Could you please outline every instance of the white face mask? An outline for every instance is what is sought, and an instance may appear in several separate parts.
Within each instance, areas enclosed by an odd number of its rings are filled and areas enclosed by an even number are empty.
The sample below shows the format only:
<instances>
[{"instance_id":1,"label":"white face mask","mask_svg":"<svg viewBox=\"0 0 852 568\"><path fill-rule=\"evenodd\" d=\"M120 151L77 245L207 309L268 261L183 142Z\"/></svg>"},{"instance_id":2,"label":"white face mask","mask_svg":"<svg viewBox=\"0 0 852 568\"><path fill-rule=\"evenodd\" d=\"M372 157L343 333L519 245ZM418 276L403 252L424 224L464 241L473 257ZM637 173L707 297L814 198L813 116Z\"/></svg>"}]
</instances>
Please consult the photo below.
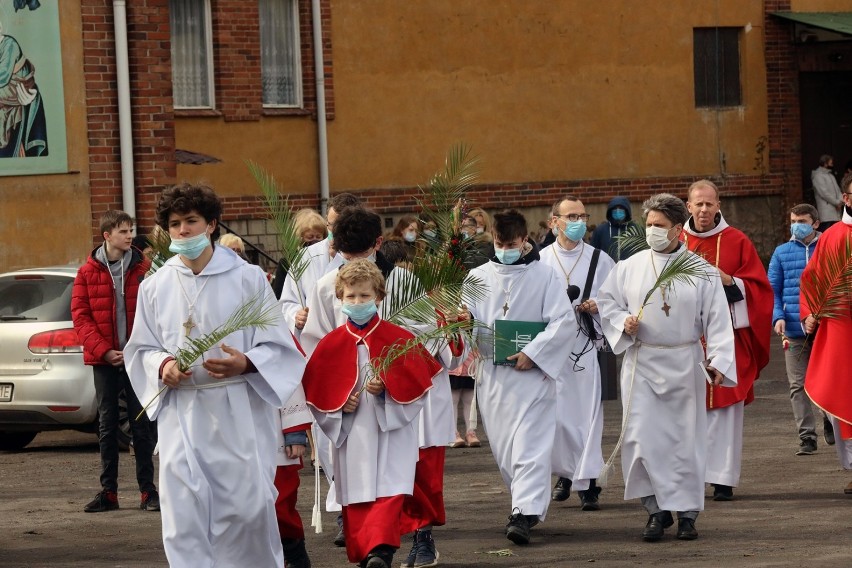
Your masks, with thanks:
<instances>
[{"instance_id":1,"label":"white face mask","mask_svg":"<svg viewBox=\"0 0 852 568\"><path fill-rule=\"evenodd\" d=\"M666 229L661 227L648 227L646 230L646 241L651 249L655 251L660 252L664 250L669 246L673 239L668 239L668 234L670 229Z\"/></svg>"}]
</instances>

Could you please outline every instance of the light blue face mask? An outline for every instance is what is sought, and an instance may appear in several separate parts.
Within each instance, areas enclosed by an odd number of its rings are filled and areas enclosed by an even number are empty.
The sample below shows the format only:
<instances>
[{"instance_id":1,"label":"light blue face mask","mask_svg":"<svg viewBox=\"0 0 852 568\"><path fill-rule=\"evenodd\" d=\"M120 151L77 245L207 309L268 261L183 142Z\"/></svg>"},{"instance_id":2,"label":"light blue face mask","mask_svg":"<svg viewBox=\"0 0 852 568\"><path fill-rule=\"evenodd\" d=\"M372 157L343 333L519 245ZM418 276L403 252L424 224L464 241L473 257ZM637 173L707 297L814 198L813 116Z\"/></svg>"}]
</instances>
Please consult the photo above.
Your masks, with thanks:
<instances>
[{"instance_id":1,"label":"light blue face mask","mask_svg":"<svg viewBox=\"0 0 852 568\"><path fill-rule=\"evenodd\" d=\"M355 323L359 325L363 325L370 321L377 312L377 304L373 300L358 304L349 303L343 302L341 309L342 313L344 314Z\"/></svg>"},{"instance_id":2,"label":"light blue face mask","mask_svg":"<svg viewBox=\"0 0 852 568\"><path fill-rule=\"evenodd\" d=\"M567 223L563 232L568 239L575 242L582 240L586 233L586 222L577 220L579 221L569 222Z\"/></svg>"},{"instance_id":3,"label":"light blue face mask","mask_svg":"<svg viewBox=\"0 0 852 568\"><path fill-rule=\"evenodd\" d=\"M498 260L501 264L508 265L513 264L519 260L521 256L521 249L505 249L495 248L495 255Z\"/></svg>"},{"instance_id":4,"label":"light blue face mask","mask_svg":"<svg viewBox=\"0 0 852 568\"><path fill-rule=\"evenodd\" d=\"M184 239L176 238L171 240L169 250L175 254L179 254L191 260L197 259L210 244L210 240L205 231L195 236Z\"/></svg>"},{"instance_id":5,"label":"light blue face mask","mask_svg":"<svg viewBox=\"0 0 852 568\"><path fill-rule=\"evenodd\" d=\"M805 223L791 223L791 234L795 239L800 240L806 238L813 233L814 229L812 225Z\"/></svg>"},{"instance_id":6,"label":"light blue face mask","mask_svg":"<svg viewBox=\"0 0 852 568\"><path fill-rule=\"evenodd\" d=\"M614 209L611 213L611 216L614 221L620 222L626 220L627 214L625 210L619 207Z\"/></svg>"}]
</instances>

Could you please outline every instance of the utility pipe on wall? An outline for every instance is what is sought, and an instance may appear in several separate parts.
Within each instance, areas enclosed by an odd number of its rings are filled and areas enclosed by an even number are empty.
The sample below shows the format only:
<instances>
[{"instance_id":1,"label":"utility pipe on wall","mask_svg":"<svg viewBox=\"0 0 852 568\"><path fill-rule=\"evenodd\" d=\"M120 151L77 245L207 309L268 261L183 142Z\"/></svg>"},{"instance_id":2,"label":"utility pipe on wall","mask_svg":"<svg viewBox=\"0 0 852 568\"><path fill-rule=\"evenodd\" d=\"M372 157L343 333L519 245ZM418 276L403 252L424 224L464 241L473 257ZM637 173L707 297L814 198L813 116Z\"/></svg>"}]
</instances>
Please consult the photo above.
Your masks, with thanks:
<instances>
[{"instance_id":1,"label":"utility pipe on wall","mask_svg":"<svg viewBox=\"0 0 852 568\"><path fill-rule=\"evenodd\" d=\"M129 61L128 52L126 10L126 0L113 0L116 56L116 65L118 96L120 153L122 188L122 209L132 217L136 218L132 128L130 98Z\"/></svg>"},{"instance_id":2,"label":"utility pipe on wall","mask_svg":"<svg viewBox=\"0 0 852 568\"><path fill-rule=\"evenodd\" d=\"M312 22L316 87L318 140L319 177L321 198L320 202L322 214L326 215L329 197L328 162L326 113L322 29L320 0L312 0Z\"/></svg>"}]
</instances>

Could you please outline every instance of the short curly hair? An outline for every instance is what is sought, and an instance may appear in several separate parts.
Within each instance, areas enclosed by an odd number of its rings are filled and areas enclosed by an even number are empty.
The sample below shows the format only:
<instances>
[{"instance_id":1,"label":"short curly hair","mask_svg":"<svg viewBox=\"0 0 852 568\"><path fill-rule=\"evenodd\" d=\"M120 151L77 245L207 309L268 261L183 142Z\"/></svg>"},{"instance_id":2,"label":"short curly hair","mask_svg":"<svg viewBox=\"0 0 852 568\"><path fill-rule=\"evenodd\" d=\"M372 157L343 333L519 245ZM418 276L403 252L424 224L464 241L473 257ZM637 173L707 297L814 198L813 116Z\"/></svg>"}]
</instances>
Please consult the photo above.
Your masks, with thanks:
<instances>
[{"instance_id":1,"label":"short curly hair","mask_svg":"<svg viewBox=\"0 0 852 568\"><path fill-rule=\"evenodd\" d=\"M174 213L182 215L195 211L209 223L215 220L216 225L211 237L212 242L218 240L220 232L220 225L222 213L222 203L211 187L201 184L192 184L185 182L163 190L159 199L156 210L156 219L158 226L168 233L168 228L169 217Z\"/></svg>"},{"instance_id":2,"label":"short curly hair","mask_svg":"<svg viewBox=\"0 0 852 568\"><path fill-rule=\"evenodd\" d=\"M377 300L383 300L386 295L385 280L383 274L373 261L365 259L358 259L347 263L340 268L338 272L335 284L335 293L337 298L341 299L344 293L344 286L352 286L362 282L369 282L372 286L376 294Z\"/></svg>"}]
</instances>

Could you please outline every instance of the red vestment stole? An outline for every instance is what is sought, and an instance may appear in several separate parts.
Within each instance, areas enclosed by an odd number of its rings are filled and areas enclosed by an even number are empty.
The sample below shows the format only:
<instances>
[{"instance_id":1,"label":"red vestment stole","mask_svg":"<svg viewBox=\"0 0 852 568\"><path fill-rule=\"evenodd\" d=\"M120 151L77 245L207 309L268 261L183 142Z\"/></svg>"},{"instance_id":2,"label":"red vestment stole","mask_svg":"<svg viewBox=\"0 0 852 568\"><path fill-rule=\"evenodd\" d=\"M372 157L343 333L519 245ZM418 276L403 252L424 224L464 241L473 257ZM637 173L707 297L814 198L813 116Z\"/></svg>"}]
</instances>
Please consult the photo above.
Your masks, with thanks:
<instances>
[{"instance_id":1,"label":"red vestment stole","mask_svg":"<svg viewBox=\"0 0 852 568\"><path fill-rule=\"evenodd\" d=\"M849 357L846 351L849 341L852 336L852 313L848 312L845 316L836 318L821 318L815 335L808 340L814 341L806 373L805 389L809 397L818 407L835 416L841 421L840 435L843 440L852 439L852 373L848 372ZM801 276L801 287L805 286L815 273L824 273L826 267L821 264L821 257L829 250L845 253L846 239L852 239L852 227L843 222L837 222L822 234L817 242L813 256ZM803 321L816 310L819 306L809 306L803 293L800 297L800 316Z\"/></svg>"},{"instance_id":2,"label":"red vestment stole","mask_svg":"<svg viewBox=\"0 0 852 568\"><path fill-rule=\"evenodd\" d=\"M768 364L772 326L772 315L774 296L764 267L755 248L744 233L732 227L727 227L720 232L708 237L702 237L684 232L684 240L688 248L725 273L742 281L745 289L745 300L748 307L749 327L734 329L736 366L738 383L736 387L707 386L707 408L722 408L744 401L746 405L754 401L753 382L758 379L760 371Z\"/></svg>"},{"instance_id":3,"label":"red vestment stole","mask_svg":"<svg viewBox=\"0 0 852 568\"><path fill-rule=\"evenodd\" d=\"M390 347L402 346L415 336L403 328L375 316L362 330L349 321L330 333L320 341L307 364L302 382L307 403L321 412L335 412L341 409L354 391L359 379L357 345L362 342L368 349L371 360L385 355ZM411 403L422 397L432 386L432 380L443 368L421 344L394 361L379 377L385 384L386 394L399 404Z\"/></svg>"}]
</instances>

